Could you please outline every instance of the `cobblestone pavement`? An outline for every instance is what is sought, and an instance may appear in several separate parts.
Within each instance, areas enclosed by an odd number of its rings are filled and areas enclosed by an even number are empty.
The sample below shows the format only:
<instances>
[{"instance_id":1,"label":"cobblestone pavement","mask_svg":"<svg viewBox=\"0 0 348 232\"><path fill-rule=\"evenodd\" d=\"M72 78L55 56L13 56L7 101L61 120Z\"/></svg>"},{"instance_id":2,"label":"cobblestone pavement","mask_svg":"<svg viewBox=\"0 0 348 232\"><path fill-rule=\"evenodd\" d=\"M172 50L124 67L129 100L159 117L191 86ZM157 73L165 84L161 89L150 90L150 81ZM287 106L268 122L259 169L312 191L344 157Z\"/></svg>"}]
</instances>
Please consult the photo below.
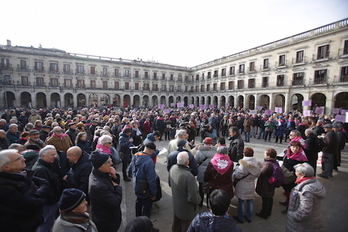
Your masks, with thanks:
<instances>
[{"instance_id":1,"label":"cobblestone pavement","mask_svg":"<svg viewBox=\"0 0 348 232\"><path fill-rule=\"evenodd\" d=\"M348 193L348 147L347 145L342 155L342 163L338 172L334 172L334 177L329 179L317 178L326 186L327 196L322 201L322 217L326 231L332 231L339 232L348 231L348 198L345 193ZM157 160L156 171L161 179L161 183L163 196L161 200L154 204L151 217L154 227L158 229L162 232L170 232L173 219L172 201L171 194L171 190L168 184L168 173L166 169L166 156L159 156ZM275 193L272 213L271 217L265 220L256 216L254 212L259 212L261 208L262 198L255 193L253 218L251 223L244 222L243 224L236 223L245 231L256 231L261 232L284 231L284 225L287 217L280 212L286 208L277 202L285 200L282 188L277 188ZM123 200L122 204L123 218L123 224L119 231L123 231L124 226L127 222L135 217L135 198L132 182L122 182L120 183L123 187ZM270 147L274 148L279 153L287 147L287 143L280 144L252 138L250 143L245 143L246 148L248 146L254 149L256 160L263 161L264 150ZM230 215L237 215L238 198L234 197L231 202ZM158 148L167 148L168 141L156 142ZM197 212L207 211L207 207L198 207ZM317 167L317 172L321 173L321 168Z\"/></svg>"}]
</instances>

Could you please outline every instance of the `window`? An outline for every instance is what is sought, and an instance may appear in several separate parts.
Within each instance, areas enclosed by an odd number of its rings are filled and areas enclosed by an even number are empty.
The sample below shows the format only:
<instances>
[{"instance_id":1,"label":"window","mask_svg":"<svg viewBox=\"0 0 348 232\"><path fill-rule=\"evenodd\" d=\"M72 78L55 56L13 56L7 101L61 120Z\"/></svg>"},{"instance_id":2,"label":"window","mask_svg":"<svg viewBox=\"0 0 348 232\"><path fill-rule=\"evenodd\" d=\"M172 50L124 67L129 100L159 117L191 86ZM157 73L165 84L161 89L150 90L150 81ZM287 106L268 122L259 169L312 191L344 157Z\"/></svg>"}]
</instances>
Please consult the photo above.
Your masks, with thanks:
<instances>
[{"instance_id":1,"label":"window","mask_svg":"<svg viewBox=\"0 0 348 232\"><path fill-rule=\"evenodd\" d=\"M21 85L26 86L30 85L29 84L28 77L26 76L21 76Z\"/></svg>"},{"instance_id":2,"label":"window","mask_svg":"<svg viewBox=\"0 0 348 232\"><path fill-rule=\"evenodd\" d=\"M33 68L37 71L43 71L44 70L43 63L44 62L35 62L35 67Z\"/></svg>"},{"instance_id":3,"label":"window","mask_svg":"<svg viewBox=\"0 0 348 232\"><path fill-rule=\"evenodd\" d=\"M345 40L344 43L343 54L346 55L348 54L348 40Z\"/></svg>"},{"instance_id":4,"label":"window","mask_svg":"<svg viewBox=\"0 0 348 232\"><path fill-rule=\"evenodd\" d=\"M205 76L203 72L202 74L202 80L204 80L204 76Z\"/></svg>"},{"instance_id":5,"label":"window","mask_svg":"<svg viewBox=\"0 0 348 232\"><path fill-rule=\"evenodd\" d=\"M174 80L174 75L172 74L170 74L170 80Z\"/></svg>"},{"instance_id":6,"label":"window","mask_svg":"<svg viewBox=\"0 0 348 232\"><path fill-rule=\"evenodd\" d=\"M277 75L277 81L276 85L279 86L284 86L284 75Z\"/></svg>"},{"instance_id":7,"label":"window","mask_svg":"<svg viewBox=\"0 0 348 232\"><path fill-rule=\"evenodd\" d=\"M230 73L228 74L232 75L235 75L235 66L231 66L230 69Z\"/></svg>"},{"instance_id":8,"label":"window","mask_svg":"<svg viewBox=\"0 0 348 232\"><path fill-rule=\"evenodd\" d=\"M213 86L213 91L217 91L217 83L214 83Z\"/></svg>"},{"instance_id":9,"label":"window","mask_svg":"<svg viewBox=\"0 0 348 232\"><path fill-rule=\"evenodd\" d=\"M135 71L134 76L135 78L139 78L139 71Z\"/></svg>"},{"instance_id":10,"label":"window","mask_svg":"<svg viewBox=\"0 0 348 232\"><path fill-rule=\"evenodd\" d=\"M296 54L296 63L300 63L304 62L304 51L303 50L301 51L297 51Z\"/></svg>"},{"instance_id":11,"label":"window","mask_svg":"<svg viewBox=\"0 0 348 232\"><path fill-rule=\"evenodd\" d=\"M70 79L64 79L64 87L72 87L72 80Z\"/></svg>"},{"instance_id":12,"label":"window","mask_svg":"<svg viewBox=\"0 0 348 232\"><path fill-rule=\"evenodd\" d=\"M114 72L115 77L119 77L119 69L115 69Z\"/></svg>"},{"instance_id":13,"label":"window","mask_svg":"<svg viewBox=\"0 0 348 232\"><path fill-rule=\"evenodd\" d=\"M105 67L103 67L103 74L102 72L103 76L108 76L108 69Z\"/></svg>"},{"instance_id":14,"label":"window","mask_svg":"<svg viewBox=\"0 0 348 232\"><path fill-rule=\"evenodd\" d=\"M165 80L166 79L165 74L166 73L162 73L162 80Z\"/></svg>"},{"instance_id":15,"label":"window","mask_svg":"<svg viewBox=\"0 0 348 232\"><path fill-rule=\"evenodd\" d=\"M169 87L169 91L173 92L174 90L174 85L170 85Z\"/></svg>"},{"instance_id":16,"label":"window","mask_svg":"<svg viewBox=\"0 0 348 232\"><path fill-rule=\"evenodd\" d=\"M263 69L268 69L269 67L269 59L267 58L268 59L264 59L263 62Z\"/></svg>"},{"instance_id":17,"label":"window","mask_svg":"<svg viewBox=\"0 0 348 232\"><path fill-rule=\"evenodd\" d=\"M255 62L250 62L249 67L249 71L251 72L255 71Z\"/></svg>"},{"instance_id":18,"label":"window","mask_svg":"<svg viewBox=\"0 0 348 232\"><path fill-rule=\"evenodd\" d=\"M27 69L26 60L20 60L20 69L25 70Z\"/></svg>"},{"instance_id":19,"label":"window","mask_svg":"<svg viewBox=\"0 0 348 232\"><path fill-rule=\"evenodd\" d=\"M255 88L255 79L249 79L248 82L248 88Z\"/></svg>"},{"instance_id":20,"label":"window","mask_svg":"<svg viewBox=\"0 0 348 232\"><path fill-rule=\"evenodd\" d=\"M239 67L239 73L242 74L245 72L245 64L240 64Z\"/></svg>"},{"instance_id":21,"label":"window","mask_svg":"<svg viewBox=\"0 0 348 232\"><path fill-rule=\"evenodd\" d=\"M210 91L210 84L207 84L206 90L209 91Z\"/></svg>"},{"instance_id":22,"label":"window","mask_svg":"<svg viewBox=\"0 0 348 232\"><path fill-rule=\"evenodd\" d=\"M268 87L269 83L268 85L268 77L263 77L262 80L262 87Z\"/></svg>"},{"instance_id":23,"label":"window","mask_svg":"<svg viewBox=\"0 0 348 232\"><path fill-rule=\"evenodd\" d=\"M238 80L238 89L243 89L244 87L244 81L242 80Z\"/></svg>"},{"instance_id":24,"label":"window","mask_svg":"<svg viewBox=\"0 0 348 232\"><path fill-rule=\"evenodd\" d=\"M90 83L90 85L91 89L95 89L96 87L96 81L95 80L91 80Z\"/></svg>"},{"instance_id":25,"label":"window","mask_svg":"<svg viewBox=\"0 0 348 232\"><path fill-rule=\"evenodd\" d=\"M119 82L115 81L114 84L114 88L115 90L119 90ZM137 82L137 84L138 84L138 83Z\"/></svg>"},{"instance_id":26,"label":"window","mask_svg":"<svg viewBox=\"0 0 348 232\"><path fill-rule=\"evenodd\" d=\"M181 86L177 86L177 91L180 92L181 92Z\"/></svg>"},{"instance_id":27,"label":"window","mask_svg":"<svg viewBox=\"0 0 348 232\"><path fill-rule=\"evenodd\" d=\"M143 89L145 90L149 90L149 84L147 83L145 83Z\"/></svg>"},{"instance_id":28,"label":"window","mask_svg":"<svg viewBox=\"0 0 348 232\"><path fill-rule=\"evenodd\" d=\"M201 85L201 92L204 92L205 88L204 89L204 85Z\"/></svg>"},{"instance_id":29,"label":"window","mask_svg":"<svg viewBox=\"0 0 348 232\"><path fill-rule=\"evenodd\" d=\"M319 46L318 49L317 59L324 59L329 57L329 45L325 45L323 46Z\"/></svg>"},{"instance_id":30,"label":"window","mask_svg":"<svg viewBox=\"0 0 348 232\"><path fill-rule=\"evenodd\" d=\"M199 92L199 86L196 86L195 88L195 92Z\"/></svg>"},{"instance_id":31,"label":"window","mask_svg":"<svg viewBox=\"0 0 348 232\"><path fill-rule=\"evenodd\" d=\"M166 86L167 85L163 84L161 86L161 91L166 91Z\"/></svg>"},{"instance_id":32,"label":"window","mask_svg":"<svg viewBox=\"0 0 348 232\"><path fill-rule=\"evenodd\" d=\"M181 82L182 82L182 76L180 74L178 77L178 81Z\"/></svg>"},{"instance_id":33,"label":"window","mask_svg":"<svg viewBox=\"0 0 348 232\"><path fill-rule=\"evenodd\" d=\"M342 67L341 70L340 82L348 82L348 66L344 67Z\"/></svg>"},{"instance_id":34,"label":"window","mask_svg":"<svg viewBox=\"0 0 348 232\"><path fill-rule=\"evenodd\" d=\"M224 67L221 71L221 76L224 76L222 77L226 76L226 69Z\"/></svg>"},{"instance_id":35,"label":"window","mask_svg":"<svg viewBox=\"0 0 348 232\"><path fill-rule=\"evenodd\" d=\"M220 84L220 90L225 90L225 84L226 86L225 82L221 83Z\"/></svg>"},{"instance_id":36,"label":"window","mask_svg":"<svg viewBox=\"0 0 348 232\"><path fill-rule=\"evenodd\" d=\"M50 72L58 72L58 64L56 63L50 63Z\"/></svg>"},{"instance_id":37,"label":"window","mask_svg":"<svg viewBox=\"0 0 348 232\"><path fill-rule=\"evenodd\" d=\"M284 66L285 64L285 55L280 55L279 58L279 66Z\"/></svg>"},{"instance_id":38,"label":"window","mask_svg":"<svg viewBox=\"0 0 348 232\"><path fill-rule=\"evenodd\" d=\"M85 88L85 84L84 80L77 80L77 86L75 87L81 88Z\"/></svg>"},{"instance_id":39,"label":"window","mask_svg":"<svg viewBox=\"0 0 348 232\"><path fill-rule=\"evenodd\" d=\"M214 70L214 77L213 75L214 78L218 77L218 70Z\"/></svg>"},{"instance_id":40,"label":"window","mask_svg":"<svg viewBox=\"0 0 348 232\"><path fill-rule=\"evenodd\" d=\"M234 88L234 82L232 81L231 80L228 84L228 88L229 90L233 90Z\"/></svg>"},{"instance_id":41,"label":"window","mask_svg":"<svg viewBox=\"0 0 348 232\"><path fill-rule=\"evenodd\" d=\"M95 75L96 74L95 69L95 67L91 67L90 70L90 74Z\"/></svg>"},{"instance_id":42,"label":"window","mask_svg":"<svg viewBox=\"0 0 348 232\"><path fill-rule=\"evenodd\" d=\"M322 84L326 83L327 70L326 69L324 70L317 70L315 71L314 80L314 84Z\"/></svg>"},{"instance_id":43,"label":"window","mask_svg":"<svg viewBox=\"0 0 348 232\"><path fill-rule=\"evenodd\" d=\"M135 87L134 88L135 90L139 90L139 83L135 83Z\"/></svg>"},{"instance_id":44,"label":"window","mask_svg":"<svg viewBox=\"0 0 348 232\"><path fill-rule=\"evenodd\" d=\"M145 75L145 79L146 79L150 78L148 76L148 72L146 70Z\"/></svg>"},{"instance_id":45,"label":"window","mask_svg":"<svg viewBox=\"0 0 348 232\"><path fill-rule=\"evenodd\" d=\"M153 92L154 91L158 91L159 89L158 88L158 84L153 84L152 87Z\"/></svg>"},{"instance_id":46,"label":"window","mask_svg":"<svg viewBox=\"0 0 348 232\"><path fill-rule=\"evenodd\" d=\"M211 72L208 72L207 77L207 79L211 79Z\"/></svg>"},{"instance_id":47,"label":"window","mask_svg":"<svg viewBox=\"0 0 348 232\"><path fill-rule=\"evenodd\" d=\"M9 59L5 58L1 58L1 68L10 68L10 66Z\"/></svg>"},{"instance_id":48,"label":"window","mask_svg":"<svg viewBox=\"0 0 348 232\"><path fill-rule=\"evenodd\" d=\"M199 81L199 75L197 73L196 77L196 81Z\"/></svg>"},{"instance_id":49,"label":"window","mask_svg":"<svg viewBox=\"0 0 348 232\"><path fill-rule=\"evenodd\" d=\"M302 72L298 73L294 73L293 76L293 83L291 84L296 85L303 85L304 83L303 81L304 77L304 73Z\"/></svg>"},{"instance_id":50,"label":"window","mask_svg":"<svg viewBox=\"0 0 348 232\"><path fill-rule=\"evenodd\" d=\"M129 82L125 82L125 90L129 90Z\"/></svg>"},{"instance_id":51,"label":"window","mask_svg":"<svg viewBox=\"0 0 348 232\"><path fill-rule=\"evenodd\" d=\"M76 73L77 72L79 74L84 74L84 66L82 65L77 65Z\"/></svg>"},{"instance_id":52,"label":"window","mask_svg":"<svg viewBox=\"0 0 348 232\"><path fill-rule=\"evenodd\" d=\"M156 71L153 75L153 79L156 80L157 80L157 75Z\"/></svg>"},{"instance_id":53,"label":"window","mask_svg":"<svg viewBox=\"0 0 348 232\"><path fill-rule=\"evenodd\" d=\"M107 81L103 81L102 83L103 89L108 89L108 82Z\"/></svg>"},{"instance_id":54,"label":"window","mask_svg":"<svg viewBox=\"0 0 348 232\"><path fill-rule=\"evenodd\" d=\"M64 64L63 71L65 73L70 73L70 64Z\"/></svg>"},{"instance_id":55,"label":"window","mask_svg":"<svg viewBox=\"0 0 348 232\"><path fill-rule=\"evenodd\" d=\"M37 77L36 80L36 85L39 86L44 86L45 85L44 82L44 78L42 77Z\"/></svg>"},{"instance_id":56,"label":"window","mask_svg":"<svg viewBox=\"0 0 348 232\"><path fill-rule=\"evenodd\" d=\"M130 70L126 69L125 72L125 77L130 77Z\"/></svg>"},{"instance_id":57,"label":"window","mask_svg":"<svg viewBox=\"0 0 348 232\"><path fill-rule=\"evenodd\" d=\"M50 86L55 87L59 86L58 85L58 79L56 78L51 78L50 81Z\"/></svg>"}]
</instances>

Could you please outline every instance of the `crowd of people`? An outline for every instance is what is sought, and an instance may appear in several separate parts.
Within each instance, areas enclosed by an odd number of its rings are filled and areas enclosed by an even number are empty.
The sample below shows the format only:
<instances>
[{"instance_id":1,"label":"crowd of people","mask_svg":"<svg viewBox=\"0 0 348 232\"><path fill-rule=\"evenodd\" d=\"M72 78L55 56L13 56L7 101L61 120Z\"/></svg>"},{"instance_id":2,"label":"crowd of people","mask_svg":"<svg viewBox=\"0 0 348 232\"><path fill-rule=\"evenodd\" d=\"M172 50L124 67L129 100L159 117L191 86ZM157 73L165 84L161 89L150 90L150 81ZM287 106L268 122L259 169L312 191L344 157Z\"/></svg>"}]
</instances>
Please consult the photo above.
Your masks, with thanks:
<instances>
[{"instance_id":1,"label":"crowd of people","mask_svg":"<svg viewBox=\"0 0 348 232\"><path fill-rule=\"evenodd\" d=\"M274 173L279 167L277 155L270 142L280 143L290 141L284 153L282 169L284 181L281 185L287 200L279 203L287 207L282 213L287 214L288 219L285 227L287 231L306 229L313 231L322 229L320 217L320 201L325 195L325 188L316 178L318 152L322 152L322 171L317 177L329 179L340 166L341 154L347 140L347 123L336 121L328 115L304 116L299 112L264 114L250 114L248 110L231 108L213 109L184 108L171 109L168 114L157 108L117 109L101 108L35 110L13 109L5 111L0 120L0 223L3 231L73 231L78 228L88 231L116 231L120 228L122 220L121 204L122 200L121 180L133 183L136 200L135 213L136 219L129 222L126 231L144 231L144 227L151 231L157 231L149 220L153 203L161 199L160 181L155 169L159 151L156 147L156 141L168 141L167 158L168 183L171 187L174 213L172 231L227 231L241 231L237 223L252 222L254 191L262 197L262 209L256 216L266 219L271 216L275 184L270 182L270 178L276 178ZM264 162L257 162L249 138L262 139L270 145L264 154ZM229 216L229 203L235 195L238 199L238 215ZM205 197L210 212L196 215L196 206L203 207ZM194 144L198 139L201 144Z\"/></svg>"}]
</instances>

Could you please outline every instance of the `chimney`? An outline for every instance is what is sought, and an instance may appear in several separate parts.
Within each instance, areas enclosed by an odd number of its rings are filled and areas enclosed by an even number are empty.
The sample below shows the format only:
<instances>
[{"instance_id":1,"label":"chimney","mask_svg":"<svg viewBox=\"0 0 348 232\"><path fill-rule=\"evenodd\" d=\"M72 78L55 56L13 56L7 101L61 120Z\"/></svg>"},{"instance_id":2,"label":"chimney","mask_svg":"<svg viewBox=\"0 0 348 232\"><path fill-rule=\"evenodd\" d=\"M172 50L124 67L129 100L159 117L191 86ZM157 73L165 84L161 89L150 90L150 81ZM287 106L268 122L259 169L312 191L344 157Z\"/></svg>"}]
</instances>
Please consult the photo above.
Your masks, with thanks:
<instances>
[{"instance_id":1,"label":"chimney","mask_svg":"<svg viewBox=\"0 0 348 232\"><path fill-rule=\"evenodd\" d=\"M7 46L11 46L11 40L7 40Z\"/></svg>"}]
</instances>

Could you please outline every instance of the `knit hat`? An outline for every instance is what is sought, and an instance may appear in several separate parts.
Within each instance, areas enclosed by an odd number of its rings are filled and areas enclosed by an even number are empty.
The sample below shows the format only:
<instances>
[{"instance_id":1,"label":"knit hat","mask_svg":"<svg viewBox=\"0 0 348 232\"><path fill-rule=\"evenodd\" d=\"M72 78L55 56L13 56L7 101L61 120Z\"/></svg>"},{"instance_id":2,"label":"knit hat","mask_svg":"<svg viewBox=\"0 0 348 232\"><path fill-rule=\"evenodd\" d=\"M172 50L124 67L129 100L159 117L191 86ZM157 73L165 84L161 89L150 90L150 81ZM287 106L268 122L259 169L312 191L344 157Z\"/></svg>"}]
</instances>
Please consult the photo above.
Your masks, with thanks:
<instances>
[{"instance_id":1,"label":"knit hat","mask_svg":"<svg viewBox=\"0 0 348 232\"><path fill-rule=\"evenodd\" d=\"M93 151L90 157L90 159L94 168L97 169L101 167L109 158L109 155L108 154L97 151Z\"/></svg>"},{"instance_id":2,"label":"knit hat","mask_svg":"<svg viewBox=\"0 0 348 232\"><path fill-rule=\"evenodd\" d=\"M86 195L84 192L78 189L73 188L69 188L64 190L59 200L58 204L60 211L63 211L68 212L73 210L80 205L83 200L85 199Z\"/></svg>"},{"instance_id":3,"label":"knit hat","mask_svg":"<svg viewBox=\"0 0 348 232\"><path fill-rule=\"evenodd\" d=\"M212 138L208 137L206 137L203 141L204 144L213 144L213 142Z\"/></svg>"}]
</instances>

